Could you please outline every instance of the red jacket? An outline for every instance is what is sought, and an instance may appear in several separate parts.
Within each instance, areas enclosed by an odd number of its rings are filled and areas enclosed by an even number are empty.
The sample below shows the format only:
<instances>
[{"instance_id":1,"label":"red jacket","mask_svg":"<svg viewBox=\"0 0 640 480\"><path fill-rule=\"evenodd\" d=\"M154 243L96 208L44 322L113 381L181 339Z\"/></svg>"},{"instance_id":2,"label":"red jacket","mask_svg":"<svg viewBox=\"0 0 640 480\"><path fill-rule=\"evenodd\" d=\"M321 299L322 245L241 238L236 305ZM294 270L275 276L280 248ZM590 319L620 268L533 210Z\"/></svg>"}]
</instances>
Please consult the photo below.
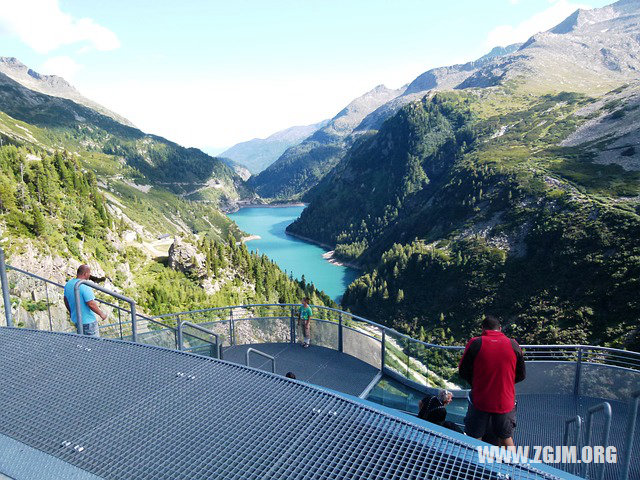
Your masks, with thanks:
<instances>
[{"instance_id":1,"label":"red jacket","mask_svg":"<svg viewBox=\"0 0 640 480\"><path fill-rule=\"evenodd\" d=\"M493 330L485 330L480 337L474 337L468 343L459 365L459 375L471 385L471 396L474 407L481 411L501 414L510 412L515 407L515 384L523 380L526 375L524 359L521 349L516 341L505 336L502 332Z\"/></svg>"}]
</instances>

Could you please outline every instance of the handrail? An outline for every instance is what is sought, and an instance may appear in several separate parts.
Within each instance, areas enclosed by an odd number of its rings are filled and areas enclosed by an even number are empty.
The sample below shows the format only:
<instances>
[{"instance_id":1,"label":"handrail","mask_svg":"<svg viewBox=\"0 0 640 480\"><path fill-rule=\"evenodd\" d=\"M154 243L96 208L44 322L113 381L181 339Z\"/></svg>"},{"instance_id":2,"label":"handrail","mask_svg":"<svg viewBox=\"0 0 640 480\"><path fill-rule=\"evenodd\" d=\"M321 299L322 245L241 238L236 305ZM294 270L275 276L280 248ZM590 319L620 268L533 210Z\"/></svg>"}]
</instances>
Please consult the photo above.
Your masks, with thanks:
<instances>
[{"instance_id":1,"label":"handrail","mask_svg":"<svg viewBox=\"0 0 640 480\"><path fill-rule=\"evenodd\" d=\"M640 405L640 389L632 394L631 398L630 407L631 409L629 413L626 432L624 456L622 471L621 480L628 480L631 461L631 454L634 442L636 425L638 413L638 409Z\"/></svg>"},{"instance_id":2,"label":"handrail","mask_svg":"<svg viewBox=\"0 0 640 480\"><path fill-rule=\"evenodd\" d=\"M569 425L576 423L576 432L575 437L576 441L576 445L579 450L579 445L581 436L582 428L583 423L582 418L579 414L575 416L570 418L565 421L565 427L563 437L563 445L568 447L569 429Z\"/></svg>"},{"instance_id":3,"label":"handrail","mask_svg":"<svg viewBox=\"0 0 640 480\"><path fill-rule=\"evenodd\" d=\"M208 334L214 337L216 341L216 358L220 359L220 342L219 335L203 327L188 321L181 321L178 326L177 333L178 331L178 350L183 351L183 327L187 326L200 331L204 333Z\"/></svg>"},{"instance_id":4,"label":"handrail","mask_svg":"<svg viewBox=\"0 0 640 480\"><path fill-rule=\"evenodd\" d=\"M575 423L576 426L575 431L575 445L577 451L581 451L581 445L582 431L583 421L581 415L577 415L570 418L565 421L565 427L563 437L563 446L569 446L569 426ZM573 473L574 474L578 473L579 466L576 462L576 464L570 465L569 473Z\"/></svg>"},{"instance_id":5,"label":"handrail","mask_svg":"<svg viewBox=\"0 0 640 480\"><path fill-rule=\"evenodd\" d=\"M7 264L5 269L12 270L45 283L45 289L48 284L63 290L64 289L64 285L14 266ZM129 312L129 310L118 305L96 297L96 301L101 304L120 311ZM150 317L138 313L137 317L141 318L166 327L173 328L154 320ZM100 326L100 328L106 328L120 324L120 322L112 324ZM49 310L49 301L47 301L47 306ZM2 267L0 264L0 276ZM4 286L3 288L3 295L4 293ZM47 296L48 298L48 291Z\"/></svg>"},{"instance_id":6,"label":"handrail","mask_svg":"<svg viewBox=\"0 0 640 480\"><path fill-rule=\"evenodd\" d=\"M584 445L590 447L593 427L592 418L595 413L602 411L605 417L605 421L603 435L603 439L600 444L606 449L609 445L609 439L610 433L612 412L611 405L606 401L588 409L586 419L586 424L585 428L586 434ZM597 480L602 480L604 477L604 470L605 464L603 463L600 468L599 474L597 476ZM587 463L583 463L580 475L586 477L588 465Z\"/></svg>"},{"instance_id":7,"label":"handrail","mask_svg":"<svg viewBox=\"0 0 640 480\"><path fill-rule=\"evenodd\" d=\"M396 336L398 336L427 347L439 348L446 350L462 350L466 347L460 345L451 346L434 344L419 340L399 332L391 327L385 326L343 310L330 307L315 305L310 306L315 309L334 312L368 324L375 327L386 330ZM155 316L152 318L163 318L218 311L230 310L238 308L271 307L298 307L302 304L282 303L250 304L227 306L171 313ZM610 347L605 347L579 344L559 345L521 345L521 349L565 349L572 350L585 349L620 353L640 358L640 353L626 350L617 349Z\"/></svg>"},{"instance_id":8,"label":"handrail","mask_svg":"<svg viewBox=\"0 0 640 480\"><path fill-rule=\"evenodd\" d=\"M119 300L129 303L130 307L132 323L131 330L132 328L132 341L137 342L136 310L135 301L130 298L107 289L88 280L79 280L74 286L74 297L76 304L76 324L79 334L83 334L82 318L80 304L80 294L79 289L81 285L86 285L89 287L110 295Z\"/></svg>"},{"instance_id":9,"label":"handrail","mask_svg":"<svg viewBox=\"0 0 640 480\"><path fill-rule=\"evenodd\" d=\"M275 357L272 356L258 350L250 347L251 348L248 348L245 355L246 365L247 366L249 366L250 353L254 353L264 357L265 358L269 359L271 362L272 369L272 373L275 373Z\"/></svg>"}]
</instances>

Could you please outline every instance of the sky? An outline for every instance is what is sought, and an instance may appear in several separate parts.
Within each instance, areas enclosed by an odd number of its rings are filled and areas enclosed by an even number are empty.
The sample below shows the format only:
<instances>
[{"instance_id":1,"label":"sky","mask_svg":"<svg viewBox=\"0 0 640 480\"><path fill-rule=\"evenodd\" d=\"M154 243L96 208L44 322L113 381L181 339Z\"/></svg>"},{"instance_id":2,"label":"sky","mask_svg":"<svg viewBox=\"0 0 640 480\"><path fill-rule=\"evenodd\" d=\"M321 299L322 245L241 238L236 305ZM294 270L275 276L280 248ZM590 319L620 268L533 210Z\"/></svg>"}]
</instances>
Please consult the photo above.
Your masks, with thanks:
<instances>
[{"instance_id":1,"label":"sky","mask_svg":"<svg viewBox=\"0 0 640 480\"><path fill-rule=\"evenodd\" d=\"M180 0L0 0L0 56L13 56L40 73L62 75L85 96L126 117L145 132L157 134L186 146L217 153L239 142L267 136L289 126L311 124L335 115L352 100L382 83L392 89L403 86L428 69L473 60L499 45L525 41L534 33L551 28L579 8L602 7L611 0Z\"/></svg>"}]
</instances>

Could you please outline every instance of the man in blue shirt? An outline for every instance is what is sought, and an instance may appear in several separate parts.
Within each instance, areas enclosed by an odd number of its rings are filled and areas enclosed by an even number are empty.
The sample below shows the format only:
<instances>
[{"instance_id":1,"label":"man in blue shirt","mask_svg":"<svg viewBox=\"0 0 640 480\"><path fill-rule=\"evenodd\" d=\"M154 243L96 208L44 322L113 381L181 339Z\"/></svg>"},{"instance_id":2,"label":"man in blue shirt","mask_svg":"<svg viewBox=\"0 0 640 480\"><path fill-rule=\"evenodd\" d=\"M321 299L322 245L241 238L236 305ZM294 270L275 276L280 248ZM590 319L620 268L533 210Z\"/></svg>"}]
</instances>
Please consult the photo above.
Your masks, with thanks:
<instances>
[{"instance_id":1,"label":"man in blue shirt","mask_svg":"<svg viewBox=\"0 0 640 480\"><path fill-rule=\"evenodd\" d=\"M79 288L80 299L81 303L80 308L84 335L99 337L99 331L94 312L100 316L103 320L107 317L98 306L92 289L86 285L82 284ZM67 282L64 288L64 302L67 309L70 314L72 322L77 325L77 317L76 308L77 308L74 291L76 283L81 280L89 280L91 273L89 265L81 265L77 271L77 277Z\"/></svg>"}]
</instances>

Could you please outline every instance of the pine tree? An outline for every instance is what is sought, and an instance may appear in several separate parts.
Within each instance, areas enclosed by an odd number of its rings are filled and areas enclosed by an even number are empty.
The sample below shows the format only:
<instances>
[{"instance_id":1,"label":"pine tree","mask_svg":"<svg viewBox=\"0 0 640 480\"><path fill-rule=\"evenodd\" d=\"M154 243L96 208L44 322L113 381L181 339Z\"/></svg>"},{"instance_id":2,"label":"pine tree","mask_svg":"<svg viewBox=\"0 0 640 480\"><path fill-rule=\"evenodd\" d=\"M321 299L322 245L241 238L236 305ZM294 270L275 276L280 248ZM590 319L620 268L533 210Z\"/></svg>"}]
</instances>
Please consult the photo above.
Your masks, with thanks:
<instances>
[{"instance_id":1,"label":"pine tree","mask_svg":"<svg viewBox=\"0 0 640 480\"><path fill-rule=\"evenodd\" d=\"M45 234L47 225L44 216L38 206L34 204L32 207L33 211L33 233L37 236L41 236Z\"/></svg>"}]
</instances>

